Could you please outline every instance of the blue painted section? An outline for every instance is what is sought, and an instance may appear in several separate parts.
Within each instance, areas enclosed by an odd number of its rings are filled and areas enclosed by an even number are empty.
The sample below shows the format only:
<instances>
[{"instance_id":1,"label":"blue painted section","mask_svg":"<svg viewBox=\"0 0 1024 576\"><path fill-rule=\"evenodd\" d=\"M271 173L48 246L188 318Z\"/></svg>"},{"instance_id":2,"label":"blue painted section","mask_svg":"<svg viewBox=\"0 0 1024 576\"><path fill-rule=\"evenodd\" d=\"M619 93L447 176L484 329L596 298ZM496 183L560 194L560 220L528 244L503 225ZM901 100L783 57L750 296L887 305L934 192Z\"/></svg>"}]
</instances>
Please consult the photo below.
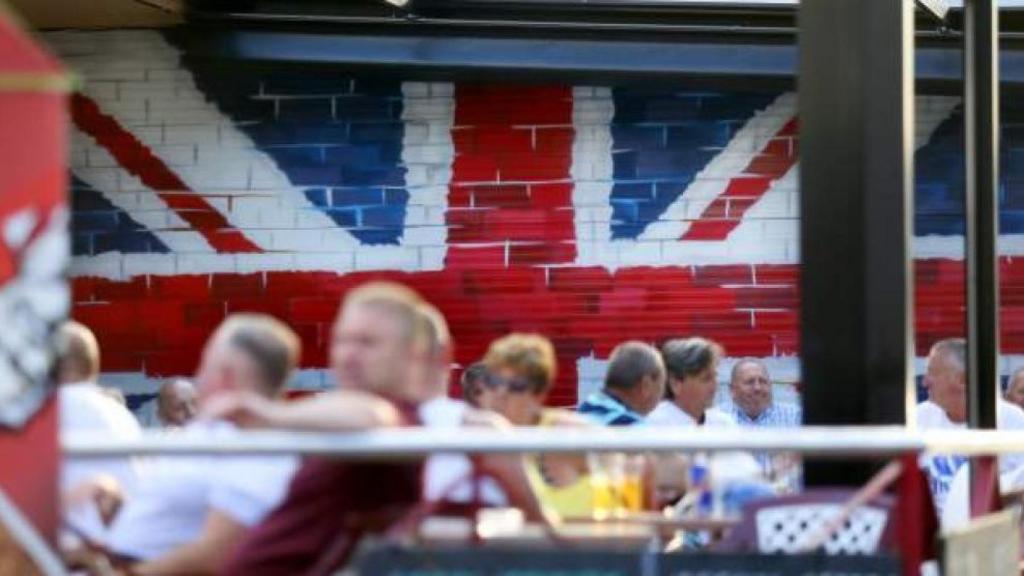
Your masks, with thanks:
<instances>
[{"instance_id":1,"label":"blue painted section","mask_svg":"<svg viewBox=\"0 0 1024 576\"><path fill-rule=\"evenodd\" d=\"M964 208L964 149L962 133L962 109L958 108L952 115L940 124L927 144L919 149L915 158L915 234L919 236L938 235L963 235L965 231ZM1024 132L1018 129L1024 119L1024 109L1006 106L1001 109L1003 126L1000 151L999 222L1000 234L1024 234Z\"/></svg>"},{"instance_id":2,"label":"blue painted section","mask_svg":"<svg viewBox=\"0 0 1024 576\"><path fill-rule=\"evenodd\" d=\"M613 239L635 239L675 201L715 155L725 147L739 129L758 111L767 107L779 95L769 94L676 92L622 88L613 90L615 112L611 127L613 142L613 177L615 181L610 198L612 210L611 234Z\"/></svg>"},{"instance_id":3,"label":"blue painted section","mask_svg":"<svg viewBox=\"0 0 1024 576\"><path fill-rule=\"evenodd\" d=\"M409 195L405 187L405 169L400 160L404 128L401 118L403 107L401 84L397 81L366 81L297 65L276 65L258 69L244 68L232 69L185 57L185 64L194 75L198 87L254 141L257 147L271 157L294 185L305 188L304 193L311 203L364 244L398 244L402 235Z\"/></svg>"},{"instance_id":4,"label":"blue painted section","mask_svg":"<svg viewBox=\"0 0 1024 576\"><path fill-rule=\"evenodd\" d=\"M136 221L126 212L116 207L98 191L72 174L70 191L71 207L72 254L76 256L100 254L106 252L137 253L166 253L171 251L159 238Z\"/></svg>"}]
</instances>

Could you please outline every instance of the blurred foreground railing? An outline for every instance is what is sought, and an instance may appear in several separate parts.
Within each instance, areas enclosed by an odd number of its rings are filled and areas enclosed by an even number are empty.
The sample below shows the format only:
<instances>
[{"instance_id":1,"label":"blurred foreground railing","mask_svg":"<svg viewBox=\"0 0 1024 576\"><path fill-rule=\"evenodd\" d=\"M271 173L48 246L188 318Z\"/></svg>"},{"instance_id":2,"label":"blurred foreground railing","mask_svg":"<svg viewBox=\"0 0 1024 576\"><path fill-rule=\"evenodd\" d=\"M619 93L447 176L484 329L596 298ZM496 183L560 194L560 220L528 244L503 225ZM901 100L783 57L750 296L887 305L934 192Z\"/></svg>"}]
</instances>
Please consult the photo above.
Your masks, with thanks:
<instances>
[{"instance_id":1,"label":"blurred foreground railing","mask_svg":"<svg viewBox=\"0 0 1024 576\"><path fill-rule=\"evenodd\" d=\"M641 427L632 428L556 429L521 428L508 431L467 428L444 429L412 428L343 433L260 431L241 431L236 437L201 439L148 430L140 438L129 440L113 439L104 435L77 433L61 437L64 454L77 457L96 457L136 455L239 454L271 454L296 453L354 459L402 459L440 452L461 453L485 453L631 451L679 452L748 450L753 451L783 451L823 457L881 457L923 452L971 456L1024 452L1024 431L977 431L957 430L911 431L902 427L806 427L786 429L696 429Z\"/></svg>"}]
</instances>

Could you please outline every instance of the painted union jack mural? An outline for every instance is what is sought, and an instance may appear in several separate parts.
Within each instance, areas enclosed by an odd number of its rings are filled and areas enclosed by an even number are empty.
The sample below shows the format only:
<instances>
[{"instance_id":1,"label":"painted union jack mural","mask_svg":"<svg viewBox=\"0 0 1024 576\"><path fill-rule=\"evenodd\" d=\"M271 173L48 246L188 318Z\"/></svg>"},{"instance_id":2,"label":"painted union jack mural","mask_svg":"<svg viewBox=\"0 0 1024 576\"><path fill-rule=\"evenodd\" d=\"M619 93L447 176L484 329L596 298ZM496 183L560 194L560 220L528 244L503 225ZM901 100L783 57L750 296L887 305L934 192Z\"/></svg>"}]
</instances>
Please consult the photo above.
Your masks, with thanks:
<instances>
[{"instance_id":1,"label":"painted union jack mural","mask_svg":"<svg viewBox=\"0 0 1024 576\"><path fill-rule=\"evenodd\" d=\"M299 387L318 388L330 384L323 369L330 324L344 290L370 278L394 278L412 285L444 310L454 330L460 364L479 358L492 339L515 329L549 335L558 349L560 376L552 402L566 405L601 379L603 360L616 343L632 338L655 342L697 333L721 341L730 357L754 356L766 359L776 379L798 380L798 131L794 93L703 92L628 86L491 85L411 82L349 75L296 65L249 68L216 66L183 52L157 32L55 33L45 38L85 80L72 105L73 314L98 331L108 380L136 393L151 392L156 378L193 372L203 339L227 313L259 310L284 318L301 334L305 347ZM917 322L920 352L935 339L962 332L962 149L957 98L921 95L917 100ZM1024 351L1024 267L1024 180L1016 173L1021 110L1009 105L1006 116L1002 210L1004 370Z\"/></svg>"}]
</instances>

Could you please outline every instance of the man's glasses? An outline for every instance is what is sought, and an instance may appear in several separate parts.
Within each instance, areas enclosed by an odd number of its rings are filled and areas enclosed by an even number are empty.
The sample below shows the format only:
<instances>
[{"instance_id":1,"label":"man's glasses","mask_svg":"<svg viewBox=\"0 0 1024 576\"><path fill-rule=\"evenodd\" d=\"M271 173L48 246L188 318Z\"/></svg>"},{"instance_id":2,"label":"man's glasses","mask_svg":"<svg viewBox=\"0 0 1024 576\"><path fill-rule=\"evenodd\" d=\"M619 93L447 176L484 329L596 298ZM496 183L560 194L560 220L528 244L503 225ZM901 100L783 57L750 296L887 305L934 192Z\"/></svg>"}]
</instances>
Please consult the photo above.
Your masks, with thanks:
<instances>
[{"instance_id":1,"label":"man's glasses","mask_svg":"<svg viewBox=\"0 0 1024 576\"><path fill-rule=\"evenodd\" d=\"M529 380L520 377L510 378L505 378L489 373L481 381L484 387L492 391L500 389L503 389L510 393L524 393L532 390L533 387Z\"/></svg>"}]
</instances>

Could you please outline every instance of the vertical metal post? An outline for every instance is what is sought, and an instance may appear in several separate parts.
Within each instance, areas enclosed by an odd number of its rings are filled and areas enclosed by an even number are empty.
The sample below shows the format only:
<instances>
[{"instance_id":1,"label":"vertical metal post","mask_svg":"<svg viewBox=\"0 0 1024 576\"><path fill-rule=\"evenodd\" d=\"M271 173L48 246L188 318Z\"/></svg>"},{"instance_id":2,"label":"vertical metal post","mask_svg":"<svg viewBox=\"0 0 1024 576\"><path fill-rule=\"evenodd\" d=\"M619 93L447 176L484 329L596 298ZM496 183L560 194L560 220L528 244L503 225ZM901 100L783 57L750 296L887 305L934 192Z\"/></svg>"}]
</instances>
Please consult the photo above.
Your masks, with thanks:
<instances>
[{"instance_id":1,"label":"vertical metal post","mask_svg":"<svg viewBox=\"0 0 1024 576\"><path fill-rule=\"evenodd\" d=\"M965 192L966 252L968 422L971 428L994 428L996 424L996 398L998 386L998 264L997 257L998 213L997 205L999 116L998 91L998 10L996 0L966 0L965 5L964 42L964 113L966 180Z\"/></svg>"},{"instance_id":2,"label":"vertical metal post","mask_svg":"<svg viewBox=\"0 0 1024 576\"><path fill-rule=\"evenodd\" d=\"M913 404L912 353L913 297L911 263L913 148L913 3L909 0L817 0L801 2L799 10L799 98L801 137L801 317L805 418L808 424L863 424L904 423ZM849 484L868 474L863 466L852 470L833 462L807 468L807 482Z\"/></svg>"},{"instance_id":3,"label":"vertical metal post","mask_svg":"<svg viewBox=\"0 0 1024 576\"><path fill-rule=\"evenodd\" d=\"M964 91L966 252L967 356L967 397L968 424L970 428L993 429L997 423L999 329L998 256L997 252L998 224L999 79L998 64L998 8L996 0L966 0L964 6ZM971 464L971 492L976 495L992 489L993 477L982 473L983 469ZM971 512L985 512L979 508Z\"/></svg>"}]
</instances>

